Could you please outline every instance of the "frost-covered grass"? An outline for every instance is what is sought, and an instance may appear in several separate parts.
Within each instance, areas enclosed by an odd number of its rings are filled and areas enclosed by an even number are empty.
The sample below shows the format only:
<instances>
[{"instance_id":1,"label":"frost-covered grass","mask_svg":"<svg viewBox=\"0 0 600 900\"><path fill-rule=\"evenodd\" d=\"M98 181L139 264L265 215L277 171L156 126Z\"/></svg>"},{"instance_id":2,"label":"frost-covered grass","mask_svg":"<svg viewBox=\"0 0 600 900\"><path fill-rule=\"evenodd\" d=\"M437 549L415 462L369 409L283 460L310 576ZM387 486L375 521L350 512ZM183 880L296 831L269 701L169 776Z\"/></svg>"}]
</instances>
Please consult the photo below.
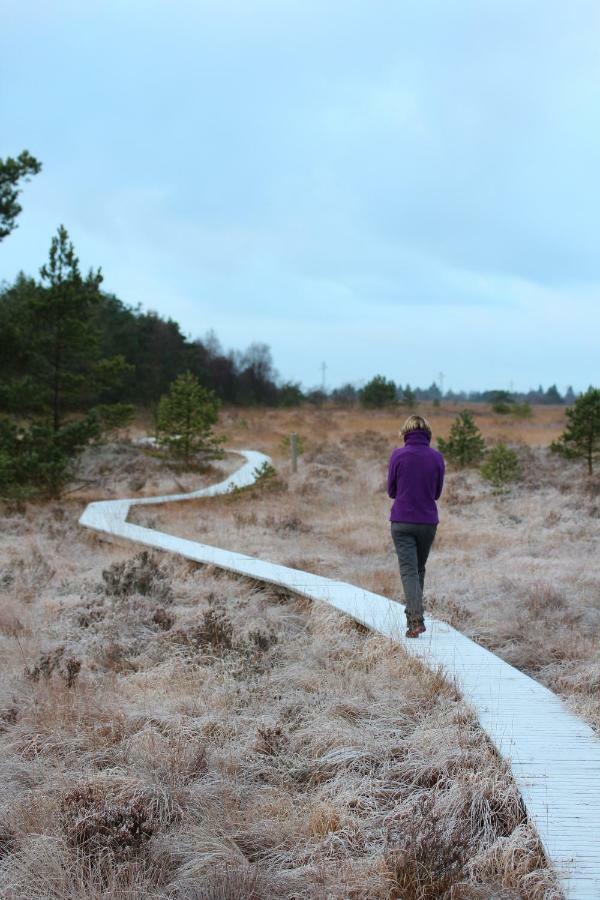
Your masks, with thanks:
<instances>
[{"instance_id":1,"label":"frost-covered grass","mask_svg":"<svg viewBox=\"0 0 600 900\"><path fill-rule=\"evenodd\" d=\"M76 525L82 504L71 502L2 509L0 527L0 780L0 896L8 898L249 898L556 898L560 896L506 766L491 747L470 712L441 674L426 671L391 641L368 632L337 611L174 558L105 543ZM359 435L345 450L342 465L338 447L313 447L300 473L230 499L176 507L184 530L212 529L215 538L229 545L328 571L333 562L349 581L359 573L383 591L382 578L395 579L384 527L364 534L372 550L363 552L360 524L385 505L379 486L381 441ZM174 510L153 508L137 514L176 523Z\"/></svg>"},{"instance_id":2,"label":"frost-covered grass","mask_svg":"<svg viewBox=\"0 0 600 900\"><path fill-rule=\"evenodd\" d=\"M426 607L432 614L446 620L565 697L576 711L599 729L600 718L600 479L587 477L584 464L555 457L546 448L515 441L523 477L504 493L497 493L475 470L453 471L450 465L440 506L441 521L426 575ZM255 491L253 497L212 506L193 502L180 509L154 507L134 512L137 520L156 515L164 530L354 583L400 600L402 592L387 519L390 506L385 490L386 464L396 441L388 415L375 414L363 432L348 433L344 419L325 421L318 414L312 432L306 427L307 450L295 476L280 449L276 431L252 422L258 449L271 450L280 471L280 491ZM536 424L547 439L552 432L549 410L536 410L534 421L525 425L529 434ZM486 437L486 416L479 422Z\"/></svg>"}]
</instances>

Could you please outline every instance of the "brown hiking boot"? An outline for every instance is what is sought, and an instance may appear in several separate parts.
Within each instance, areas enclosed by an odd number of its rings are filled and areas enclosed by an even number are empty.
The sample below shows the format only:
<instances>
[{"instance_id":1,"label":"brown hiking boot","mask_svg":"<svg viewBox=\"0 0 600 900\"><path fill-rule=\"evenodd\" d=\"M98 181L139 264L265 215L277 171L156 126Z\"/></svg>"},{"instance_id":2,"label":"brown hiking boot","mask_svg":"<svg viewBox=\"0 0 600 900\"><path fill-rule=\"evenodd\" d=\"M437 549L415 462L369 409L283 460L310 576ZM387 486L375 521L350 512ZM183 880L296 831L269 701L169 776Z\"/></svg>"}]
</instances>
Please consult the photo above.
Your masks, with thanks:
<instances>
[{"instance_id":1,"label":"brown hiking boot","mask_svg":"<svg viewBox=\"0 0 600 900\"><path fill-rule=\"evenodd\" d=\"M426 629L423 618L412 619L407 616L407 625L408 625L406 633L405 632L406 637L413 638L419 637L419 635L426 631Z\"/></svg>"}]
</instances>

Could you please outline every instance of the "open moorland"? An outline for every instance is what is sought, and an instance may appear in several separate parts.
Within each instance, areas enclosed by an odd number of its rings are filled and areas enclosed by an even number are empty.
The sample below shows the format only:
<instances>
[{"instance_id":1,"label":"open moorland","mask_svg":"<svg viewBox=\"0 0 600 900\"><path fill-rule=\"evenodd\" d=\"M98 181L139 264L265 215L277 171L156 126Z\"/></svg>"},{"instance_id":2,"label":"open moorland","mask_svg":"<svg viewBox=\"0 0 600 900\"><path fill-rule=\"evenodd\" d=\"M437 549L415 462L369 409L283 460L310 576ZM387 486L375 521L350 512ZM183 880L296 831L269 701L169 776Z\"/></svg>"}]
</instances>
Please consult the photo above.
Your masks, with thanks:
<instances>
[{"instance_id":1,"label":"open moorland","mask_svg":"<svg viewBox=\"0 0 600 900\"><path fill-rule=\"evenodd\" d=\"M122 441L86 450L78 480L62 502L3 505L0 544L0 736L3 794L0 803L0 896L7 898L332 898L503 898L561 897L509 773L442 672L429 672L386 638L371 634L335 610L182 560L106 543L76 524L88 499L188 490L219 480L240 462L233 454L195 471L174 470L159 454ZM551 457L544 448L563 428L562 408L536 409L532 421L519 422L485 412L476 419L488 441L502 437L518 447L524 476L504 494L498 494L474 471L448 472L438 535L427 572L426 607L558 691L596 726L600 723L600 707L594 695L598 679L598 483L586 477L581 465ZM401 418L396 414L321 409L309 411L224 411L220 425L229 447L260 449L272 455L278 475L229 497L134 510L132 518L152 527L339 578L400 598L400 583L388 531L385 470ZM292 474L284 439L293 430L304 439L298 472ZM426 410L436 434L446 435L455 410Z\"/></svg>"},{"instance_id":2,"label":"open moorland","mask_svg":"<svg viewBox=\"0 0 600 900\"><path fill-rule=\"evenodd\" d=\"M566 698L576 712L600 729L600 478L587 476L584 462L568 461L549 452L547 446L564 428L562 407L537 407L532 420L521 422L475 408L476 421L489 444L502 439L517 449L522 477L501 493L483 480L477 469L458 470L448 466L444 491L439 506L441 520L426 576L426 608ZM323 411L311 415L274 413L234 417L227 424L231 445L254 447L270 453L281 476L272 488L226 502L192 502L181 507L148 507L134 511L137 521L151 522L160 529L354 583L400 600L401 588L387 520L390 504L385 488L387 459L396 443L400 416L384 413ZM291 473L284 436L294 429L302 436L305 449L296 474ZM436 436L447 436L454 411L425 408Z\"/></svg>"}]
</instances>

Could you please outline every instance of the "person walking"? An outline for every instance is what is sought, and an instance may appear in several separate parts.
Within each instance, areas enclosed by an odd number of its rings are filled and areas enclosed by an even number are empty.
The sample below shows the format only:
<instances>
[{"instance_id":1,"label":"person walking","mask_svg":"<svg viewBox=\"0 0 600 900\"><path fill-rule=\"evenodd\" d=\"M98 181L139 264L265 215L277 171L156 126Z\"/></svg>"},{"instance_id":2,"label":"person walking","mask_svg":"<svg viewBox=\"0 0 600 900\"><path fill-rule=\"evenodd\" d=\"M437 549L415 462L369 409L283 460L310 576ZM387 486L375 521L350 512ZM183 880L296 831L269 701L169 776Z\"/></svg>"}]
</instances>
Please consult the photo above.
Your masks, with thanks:
<instances>
[{"instance_id":1,"label":"person walking","mask_svg":"<svg viewBox=\"0 0 600 900\"><path fill-rule=\"evenodd\" d=\"M434 540L439 520L436 502L442 493L446 463L442 454L430 446L432 431L427 419L418 415L410 415L399 432L405 445L392 451L389 462L387 486L388 496L394 500L390 513L391 533L398 559L401 579L406 603L407 637L415 638L425 631L423 603L423 592L427 558Z\"/></svg>"}]
</instances>

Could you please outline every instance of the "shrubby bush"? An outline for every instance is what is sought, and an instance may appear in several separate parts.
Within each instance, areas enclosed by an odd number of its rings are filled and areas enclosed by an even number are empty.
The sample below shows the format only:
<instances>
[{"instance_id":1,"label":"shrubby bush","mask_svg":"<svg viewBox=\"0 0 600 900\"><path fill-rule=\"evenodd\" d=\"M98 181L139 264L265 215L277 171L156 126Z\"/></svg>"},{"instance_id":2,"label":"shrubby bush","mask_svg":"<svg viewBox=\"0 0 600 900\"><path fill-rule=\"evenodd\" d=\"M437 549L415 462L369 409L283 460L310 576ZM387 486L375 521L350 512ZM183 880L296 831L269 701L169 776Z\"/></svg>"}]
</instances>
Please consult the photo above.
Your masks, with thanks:
<instances>
[{"instance_id":1,"label":"shrubby bush","mask_svg":"<svg viewBox=\"0 0 600 900\"><path fill-rule=\"evenodd\" d=\"M496 487L501 487L510 482L518 478L520 474L520 467L517 453L503 443L499 443L487 452L485 460L482 465L480 471L483 478L488 481Z\"/></svg>"},{"instance_id":2,"label":"shrubby bush","mask_svg":"<svg viewBox=\"0 0 600 900\"><path fill-rule=\"evenodd\" d=\"M507 414L511 412L513 404L513 398L509 392L504 390L498 390L490 392L490 397L493 412L500 414Z\"/></svg>"},{"instance_id":3,"label":"shrubby bush","mask_svg":"<svg viewBox=\"0 0 600 900\"><path fill-rule=\"evenodd\" d=\"M90 440L99 436L101 430L98 418L90 413L86 418L66 424L57 429L44 422L25 426L17 425L14 420L7 418L0 419L0 491L3 496L24 499L36 496L57 497L73 474L77 457Z\"/></svg>"},{"instance_id":4,"label":"shrubby bush","mask_svg":"<svg viewBox=\"0 0 600 900\"><path fill-rule=\"evenodd\" d=\"M531 405L527 402L521 403L514 403L512 406L510 411L515 418L520 419L527 419L532 417L533 413Z\"/></svg>"}]
</instances>

